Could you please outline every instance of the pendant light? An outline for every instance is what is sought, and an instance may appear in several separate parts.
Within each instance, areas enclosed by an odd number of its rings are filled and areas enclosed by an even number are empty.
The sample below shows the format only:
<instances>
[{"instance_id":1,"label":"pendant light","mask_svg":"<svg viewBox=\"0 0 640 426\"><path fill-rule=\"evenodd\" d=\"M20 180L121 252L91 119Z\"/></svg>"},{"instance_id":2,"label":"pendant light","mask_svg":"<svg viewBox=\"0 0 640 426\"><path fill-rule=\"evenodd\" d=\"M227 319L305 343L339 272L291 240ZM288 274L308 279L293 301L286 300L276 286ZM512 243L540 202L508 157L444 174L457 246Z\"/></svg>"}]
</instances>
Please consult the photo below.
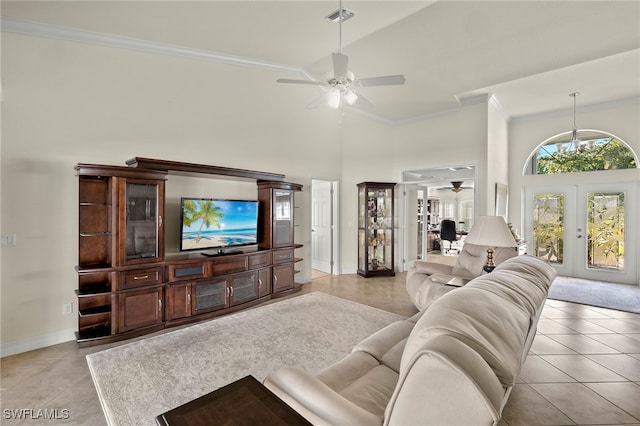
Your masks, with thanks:
<instances>
[{"instance_id":1,"label":"pendant light","mask_svg":"<svg viewBox=\"0 0 640 426\"><path fill-rule=\"evenodd\" d=\"M580 93L579 92L575 92L568 95L573 98L573 122L572 137L570 142L573 146L576 151L579 151L581 147L582 142L578 139L577 135L576 118L576 97L580 95Z\"/></svg>"}]
</instances>

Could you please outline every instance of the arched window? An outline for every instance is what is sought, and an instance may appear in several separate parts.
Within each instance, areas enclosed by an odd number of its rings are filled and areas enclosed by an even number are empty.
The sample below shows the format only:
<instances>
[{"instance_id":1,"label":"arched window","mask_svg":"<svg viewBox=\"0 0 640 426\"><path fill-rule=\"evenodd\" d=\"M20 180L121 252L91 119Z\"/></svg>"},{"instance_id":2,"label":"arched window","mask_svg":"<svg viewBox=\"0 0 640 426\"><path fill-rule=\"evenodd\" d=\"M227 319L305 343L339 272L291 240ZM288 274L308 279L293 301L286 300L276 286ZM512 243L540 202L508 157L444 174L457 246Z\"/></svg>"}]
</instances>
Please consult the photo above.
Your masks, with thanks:
<instances>
[{"instance_id":1,"label":"arched window","mask_svg":"<svg viewBox=\"0 0 640 426\"><path fill-rule=\"evenodd\" d=\"M638 159L628 145L613 135L605 132L594 130L578 130L577 135L577 140L572 140L572 131L560 134L544 141L530 157L525 170L525 174L547 174L580 172L634 168L638 167Z\"/></svg>"}]
</instances>

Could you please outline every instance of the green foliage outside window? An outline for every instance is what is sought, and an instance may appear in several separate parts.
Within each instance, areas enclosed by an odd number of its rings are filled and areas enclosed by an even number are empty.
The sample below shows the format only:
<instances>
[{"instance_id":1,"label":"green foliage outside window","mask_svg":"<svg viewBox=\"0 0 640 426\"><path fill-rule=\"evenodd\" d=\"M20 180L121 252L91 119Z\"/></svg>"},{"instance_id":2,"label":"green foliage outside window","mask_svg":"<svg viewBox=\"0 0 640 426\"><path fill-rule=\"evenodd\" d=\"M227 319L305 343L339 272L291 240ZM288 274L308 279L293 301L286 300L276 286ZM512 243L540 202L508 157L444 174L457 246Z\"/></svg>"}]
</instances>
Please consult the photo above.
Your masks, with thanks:
<instances>
[{"instance_id":1,"label":"green foliage outside window","mask_svg":"<svg viewBox=\"0 0 640 426\"><path fill-rule=\"evenodd\" d=\"M548 174L620 169L635 168L636 162L633 153L623 142L614 138L604 138L583 143L576 150L570 142L555 143L544 145L536 153L536 174Z\"/></svg>"},{"instance_id":2,"label":"green foliage outside window","mask_svg":"<svg viewBox=\"0 0 640 426\"><path fill-rule=\"evenodd\" d=\"M564 195L558 193L554 194L536 194L535 199L533 232L534 242L534 252L535 256L544 258L553 263L563 263L564 223Z\"/></svg>"},{"instance_id":3,"label":"green foliage outside window","mask_svg":"<svg viewBox=\"0 0 640 426\"><path fill-rule=\"evenodd\" d=\"M624 265L620 262L624 257L624 193L589 193L587 199L587 208L588 218L587 222L588 236L588 265L592 267L607 268L622 270Z\"/></svg>"}]
</instances>

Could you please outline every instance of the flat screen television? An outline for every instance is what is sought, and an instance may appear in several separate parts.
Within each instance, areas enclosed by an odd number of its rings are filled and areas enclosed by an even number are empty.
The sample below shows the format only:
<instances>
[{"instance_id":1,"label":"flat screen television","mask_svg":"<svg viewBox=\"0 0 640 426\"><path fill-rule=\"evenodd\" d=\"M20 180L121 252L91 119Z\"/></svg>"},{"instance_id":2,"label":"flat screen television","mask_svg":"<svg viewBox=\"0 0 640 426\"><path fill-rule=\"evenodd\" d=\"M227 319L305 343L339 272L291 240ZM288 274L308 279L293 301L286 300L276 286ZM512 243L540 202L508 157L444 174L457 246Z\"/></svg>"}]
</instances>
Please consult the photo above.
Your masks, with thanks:
<instances>
[{"instance_id":1,"label":"flat screen television","mask_svg":"<svg viewBox=\"0 0 640 426\"><path fill-rule=\"evenodd\" d=\"M230 200L199 198L182 198L181 199L181 230L180 251L203 250L215 248L222 249L229 247L245 246L257 244L258 201L246 200Z\"/></svg>"}]
</instances>

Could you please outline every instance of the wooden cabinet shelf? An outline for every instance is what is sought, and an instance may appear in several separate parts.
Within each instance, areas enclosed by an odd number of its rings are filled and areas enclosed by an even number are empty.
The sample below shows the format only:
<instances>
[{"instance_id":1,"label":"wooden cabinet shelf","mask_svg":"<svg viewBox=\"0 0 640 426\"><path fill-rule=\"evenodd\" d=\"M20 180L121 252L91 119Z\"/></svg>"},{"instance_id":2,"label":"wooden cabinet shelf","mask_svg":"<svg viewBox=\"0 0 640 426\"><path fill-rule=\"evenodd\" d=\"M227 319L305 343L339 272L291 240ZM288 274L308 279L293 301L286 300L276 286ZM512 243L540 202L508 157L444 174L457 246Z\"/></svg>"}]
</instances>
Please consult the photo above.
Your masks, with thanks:
<instances>
[{"instance_id":1,"label":"wooden cabinet shelf","mask_svg":"<svg viewBox=\"0 0 640 426\"><path fill-rule=\"evenodd\" d=\"M107 322L96 326L79 330L76 334L77 340L80 342L88 342L97 339L101 338L110 334L111 330L111 324Z\"/></svg>"},{"instance_id":2,"label":"wooden cabinet shelf","mask_svg":"<svg viewBox=\"0 0 640 426\"><path fill-rule=\"evenodd\" d=\"M111 294L111 287L109 283L99 283L97 284L93 284L77 289L76 293L78 297L103 294Z\"/></svg>"},{"instance_id":3,"label":"wooden cabinet shelf","mask_svg":"<svg viewBox=\"0 0 640 426\"><path fill-rule=\"evenodd\" d=\"M78 314L82 317L87 317L100 315L111 312L110 306L98 306L96 307L91 308L84 310L80 310Z\"/></svg>"}]
</instances>

